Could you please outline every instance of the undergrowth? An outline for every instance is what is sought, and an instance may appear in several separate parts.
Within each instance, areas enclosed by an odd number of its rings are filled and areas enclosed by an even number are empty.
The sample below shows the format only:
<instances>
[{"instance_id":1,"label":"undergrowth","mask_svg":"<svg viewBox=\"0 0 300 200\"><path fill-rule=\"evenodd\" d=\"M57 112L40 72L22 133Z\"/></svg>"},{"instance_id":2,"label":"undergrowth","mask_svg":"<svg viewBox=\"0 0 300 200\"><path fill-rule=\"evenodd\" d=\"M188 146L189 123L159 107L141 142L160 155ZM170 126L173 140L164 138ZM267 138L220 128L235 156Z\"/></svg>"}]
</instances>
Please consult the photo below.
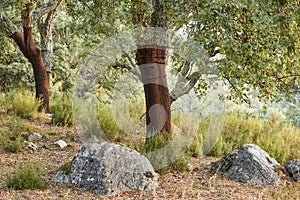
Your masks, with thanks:
<instances>
[{"instance_id":1,"label":"undergrowth","mask_svg":"<svg viewBox=\"0 0 300 200\"><path fill-rule=\"evenodd\" d=\"M19 164L18 168L13 171L12 174L8 174L6 180L6 185L7 187L21 190L30 189L32 190L37 189L45 189L47 186L46 182L44 181L42 177L44 173L43 167L38 163L27 162L29 163Z\"/></svg>"},{"instance_id":2,"label":"undergrowth","mask_svg":"<svg viewBox=\"0 0 300 200\"><path fill-rule=\"evenodd\" d=\"M31 117L36 113L38 112L38 109L41 104L41 100L37 99L36 98L33 92L30 91L25 89L18 89L10 91L5 95L5 104L8 109L8 111L11 111L18 116L27 119Z\"/></svg>"},{"instance_id":3,"label":"undergrowth","mask_svg":"<svg viewBox=\"0 0 300 200\"><path fill-rule=\"evenodd\" d=\"M284 122L283 124L278 116L274 115L268 120L262 120L255 116L249 118L247 115L234 111L227 114L225 123L221 134L213 148L210 155L219 157L229 153L233 150L240 147L244 144L249 143L257 144L259 146L276 159L279 163L284 164L288 160L297 157L300 153L299 145L300 137L300 130L292 125L290 122ZM198 133L204 136L206 133Z\"/></svg>"},{"instance_id":4,"label":"undergrowth","mask_svg":"<svg viewBox=\"0 0 300 200\"><path fill-rule=\"evenodd\" d=\"M282 164L290 159L296 158L300 153L300 130L287 120L277 113L267 113L267 117L263 118L262 116L254 114L250 115L244 111L234 110L227 113L221 134L218 137L214 144L204 144L207 137L209 137L208 130L212 122L210 118L201 119L195 126L195 122L189 123L189 117L178 114L174 114L172 117L173 126L171 131L176 132L179 126L183 131L179 139L180 141L177 145L180 150L181 144L188 143L188 147L182 157L178 156L177 149L169 149L181 162L173 164L172 168L180 168L184 169L190 157L199 157L203 156L207 149L212 149L208 155L220 157L225 155L247 143L252 143L258 145L278 161ZM38 105L37 101L34 104L34 94L27 91L16 92L17 90L0 96L1 111L6 110L13 111L11 117L7 119L9 125L2 125L0 128L0 148L10 152L17 152L21 149L22 135L23 130L20 120L15 115L25 118L33 115L27 108L31 107L32 112L36 112ZM134 133L122 129L117 123L110 104L106 103L99 103L96 107L96 115L102 130L110 141L120 143L125 146L129 146L143 153L148 152L157 152L157 150L167 146L172 140L158 137L145 139L145 135L143 132L138 136ZM55 96L51 97L51 110L53 114L53 121L55 125L73 125L72 102L70 95L64 94L60 94ZM128 102L130 118L125 124L135 123L141 128L145 122L140 118L144 113L145 102L141 100L132 99ZM186 140L191 137L188 133L190 128L198 129L191 141ZM155 155L158 156L171 155L166 153ZM165 161L168 162L173 159L169 158ZM141 137L137 139L133 137ZM16 100L13 96L16 95ZM20 110L25 109L25 111Z\"/></svg>"},{"instance_id":5,"label":"undergrowth","mask_svg":"<svg viewBox=\"0 0 300 200\"><path fill-rule=\"evenodd\" d=\"M23 132L27 131L27 129L23 122L20 118L13 116L8 116L6 120L1 124L0 131L0 149L4 150L7 152L16 153L23 149L22 144L24 140L22 134Z\"/></svg>"},{"instance_id":6,"label":"undergrowth","mask_svg":"<svg viewBox=\"0 0 300 200\"><path fill-rule=\"evenodd\" d=\"M53 124L57 125L62 126L66 125L69 126L73 125L73 119L72 102L71 95L69 94L65 94L61 93L57 95L51 97L50 106L50 110L53 115L52 116L52 120Z\"/></svg>"}]
</instances>

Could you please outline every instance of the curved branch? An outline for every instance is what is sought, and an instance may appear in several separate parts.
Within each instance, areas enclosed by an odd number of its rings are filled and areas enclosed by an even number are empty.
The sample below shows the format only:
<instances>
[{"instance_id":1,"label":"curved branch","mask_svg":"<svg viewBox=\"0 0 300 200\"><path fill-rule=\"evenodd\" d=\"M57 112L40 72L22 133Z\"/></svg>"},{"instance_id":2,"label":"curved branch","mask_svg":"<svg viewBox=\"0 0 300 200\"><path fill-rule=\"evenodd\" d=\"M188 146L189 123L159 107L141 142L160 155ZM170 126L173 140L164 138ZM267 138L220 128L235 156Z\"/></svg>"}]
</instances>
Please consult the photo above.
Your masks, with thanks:
<instances>
[{"instance_id":1,"label":"curved branch","mask_svg":"<svg viewBox=\"0 0 300 200\"><path fill-rule=\"evenodd\" d=\"M137 69L135 68L134 68L127 64L123 63L116 62L114 65L111 66L116 69L123 68L121 69L126 69L134 75L138 77L140 81L142 80L141 77L141 75L139 71L134 69Z\"/></svg>"},{"instance_id":2,"label":"curved branch","mask_svg":"<svg viewBox=\"0 0 300 200\"><path fill-rule=\"evenodd\" d=\"M32 14L35 7L35 4L33 3L26 3L24 11L23 9L21 13L22 19L22 23L23 27L29 28L32 27Z\"/></svg>"},{"instance_id":3,"label":"curved branch","mask_svg":"<svg viewBox=\"0 0 300 200\"><path fill-rule=\"evenodd\" d=\"M87 2L83 1L80 2L84 4L83 5L87 7L95 16L95 17L100 18L101 18L95 10L90 6L89 6Z\"/></svg>"},{"instance_id":4,"label":"curved branch","mask_svg":"<svg viewBox=\"0 0 300 200\"><path fill-rule=\"evenodd\" d=\"M57 4L59 4L54 2L56 1L50 1L48 2L43 5L38 9L37 8L34 12L33 10L33 22L35 22L43 16L51 11L56 9L58 7Z\"/></svg>"},{"instance_id":5,"label":"curved branch","mask_svg":"<svg viewBox=\"0 0 300 200\"><path fill-rule=\"evenodd\" d=\"M231 78L225 77L227 76L222 76L223 78L227 80L233 89L233 90L238 91L239 91L239 90L230 79ZM245 94L242 94L241 97L244 102L251 106L251 102L249 97Z\"/></svg>"},{"instance_id":6,"label":"curved branch","mask_svg":"<svg viewBox=\"0 0 300 200\"><path fill-rule=\"evenodd\" d=\"M174 89L170 92L171 104L176 101L176 100L184 95L188 94L195 86L198 82L199 78L200 78L201 74L197 72L194 72L193 74L185 78L183 77L179 77L175 85Z\"/></svg>"},{"instance_id":7,"label":"curved branch","mask_svg":"<svg viewBox=\"0 0 300 200\"><path fill-rule=\"evenodd\" d=\"M47 11L48 13L46 18L44 22L43 19L42 14L41 17L37 19L38 28L41 38L41 43L40 41L41 46L42 54L45 64L47 71L47 72L51 72L52 65L51 64L52 50L53 46L52 41L52 28L53 22L56 16L57 11L63 0L58 0L54 5L54 1L51 2L51 6L49 6L47 10L43 10L43 14L46 14Z\"/></svg>"},{"instance_id":8,"label":"curved branch","mask_svg":"<svg viewBox=\"0 0 300 200\"><path fill-rule=\"evenodd\" d=\"M3 8L1 6L0 9L0 29L4 31L9 37L12 37L13 33L17 31L18 29L16 25L8 18L4 12Z\"/></svg>"}]
</instances>

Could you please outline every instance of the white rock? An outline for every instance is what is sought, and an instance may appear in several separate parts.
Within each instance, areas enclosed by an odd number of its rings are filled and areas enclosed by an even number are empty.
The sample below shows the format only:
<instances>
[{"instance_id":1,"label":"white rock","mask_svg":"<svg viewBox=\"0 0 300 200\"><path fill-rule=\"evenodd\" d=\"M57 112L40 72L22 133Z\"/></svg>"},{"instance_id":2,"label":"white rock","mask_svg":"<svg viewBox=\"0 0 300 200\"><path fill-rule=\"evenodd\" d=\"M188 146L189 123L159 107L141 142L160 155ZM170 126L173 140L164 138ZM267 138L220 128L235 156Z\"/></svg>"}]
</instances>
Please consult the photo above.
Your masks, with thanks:
<instances>
[{"instance_id":1,"label":"white rock","mask_svg":"<svg viewBox=\"0 0 300 200\"><path fill-rule=\"evenodd\" d=\"M210 61L213 62L222 60L226 58L226 55L224 54L218 53L214 56L209 58Z\"/></svg>"},{"instance_id":2,"label":"white rock","mask_svg":"<svg viewBox=\"0 0 300 200\"><path fill-rule=\"evenodd\" d=\"M206 162L208 163L203 163L202 165L204 169L210 169L212 165L212 163L210 162Z\"/></svg>"},{"instance_id":3,"label":"white rock","mask_svg":"<svg viewBox=\"0 0 300 200\"><path fill-rule=\"evenodd\" d=\"M52 117L53 115L54 114L47 113L45 114L49 117Z\"/></svg>"},{"instance_id":4,"label":"white rock","mask_svg":"<svg viewBox=\"0 0 300 200\"><path fill-rule=\"evenodd\" d=\"M24 141L24 143L23 143L25 147L31 149L35 151L37 150L37 145L36 145L32 142Z\"/></svg>"},{"instance_id":5,"label":"white rock","mask_svg":"<svg viewBox=\"0 0 300 200\"><path fill-rule=\"evenodd\" d=\"M31 133L28 137L28 141L32 141L31 142L36 140L37 139L43 137L38 133L32 132L34 133Z\"/></svg>"},{"instance_id":6,"label":"white rock","mask_svg":"<svg viewBox=\"0 0 300 200\"><path fill-rule=\"evenodd\" d=\"M187 165L188 171L193 171L193 165L189 163Z\"/></svg>"},{"instance_id":7,"label":"white rock","mask_svg":"<svg viewBox=\"0 0 300 200\"><path fill-rule=\"evenodd\" d=\"M64 148L68 145L67 144L66 142L62 140L59 140L55 142L53 143L57 145L62 149Z\"/></svg>"}]
</instances>

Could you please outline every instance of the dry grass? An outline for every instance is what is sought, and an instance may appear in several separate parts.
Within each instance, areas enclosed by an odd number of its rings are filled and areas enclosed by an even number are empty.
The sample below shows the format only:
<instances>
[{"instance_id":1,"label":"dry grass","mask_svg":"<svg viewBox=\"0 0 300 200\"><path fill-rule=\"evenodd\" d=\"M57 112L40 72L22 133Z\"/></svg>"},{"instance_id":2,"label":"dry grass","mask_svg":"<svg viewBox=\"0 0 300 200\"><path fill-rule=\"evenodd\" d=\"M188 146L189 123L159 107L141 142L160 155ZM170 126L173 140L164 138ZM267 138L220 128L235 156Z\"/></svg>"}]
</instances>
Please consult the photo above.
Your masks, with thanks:
<instances>
[{"instance_id":1,"label":"dry grass","mask_svg":"<svg viewBox=\"0 0 300 200\"><path fill-rule=\"evenodd\" d=\"M294 183L283 174L281 174L282 184L277 187L258 187L247 184L238 183L218 175L213 175L209 173L208 169L204 169L201 164L217 160L217 158L208 157L191 160L195 169L191 172L173 172L160 176L160 187L152 191L135 191L125 192L115 196L109 197L101 197L87 191L84 191L67 184L62 184L53 182L52 177L56 170L63 164L71 160L82 143L81 143L73 127L58 127L43 123L40 121L32 122L28 121L27 125L44 136L35 142L39 147L37 151L31 151L26 149L16 154L0 152L0 199L6 200L11 199L24 200L22 199L38 200L43 199L72 200L115 199L203 199L296 199L300 199L300 183ZM47 190L18 190L8 189L5 185L5 176L17 167L20 162L28 162L28 161L44 163L45 169L45 179L49 181ZM66 149L61 150L52 144L59 139L65 140L69 145Z\"/></svg>"}]
</instances>

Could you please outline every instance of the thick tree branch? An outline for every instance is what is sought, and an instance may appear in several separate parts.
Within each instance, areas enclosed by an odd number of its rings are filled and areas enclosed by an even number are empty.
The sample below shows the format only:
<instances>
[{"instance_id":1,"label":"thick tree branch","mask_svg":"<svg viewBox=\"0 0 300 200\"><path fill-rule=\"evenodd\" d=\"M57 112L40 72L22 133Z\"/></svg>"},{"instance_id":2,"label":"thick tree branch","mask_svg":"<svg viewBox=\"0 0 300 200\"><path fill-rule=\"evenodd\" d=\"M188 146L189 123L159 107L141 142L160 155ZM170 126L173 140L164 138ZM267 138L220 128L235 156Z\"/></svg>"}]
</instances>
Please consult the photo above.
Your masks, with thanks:
<instances>
[{"instance_id":1,"label":"thick tree branch","mask_svg":"<svg viewBox=\"0 0 300 200\"><path fill-rule=\"evenodd\" d=\"M24 40L27 52L32 52L36 51L37 53L40 51L36 46L32 37L32 13L35 7L35 4L33 3L28 3L25 5L25 9L21 11L22 22L23 28ZM32 54L33 53L29 54L32 55ZM30 57L29 59L31 60Z\"/></svg>"},{"instance_id":2,"label":"thick tree branch","mask_svg":"<svg viewBox=\"0 0 300 200\"><path fill-rule=\"evenodd\" d=\"M132 68L130 65L123 63L116 62L114 65L111 66L116 69L123 68L121 69L126 69L134 75L138 77L140 81L142 80L141 77L141 75L139 71L138 70L134 70L137 68Z\"/></svg>"},{"instance_id":3,"label":"thick tree branch","mask_svg":"<svg viewBox=\"0 0 300 200\"><path fill-rule=\"evenodd\" d=\"M55 18L55 14L56 14L58 8L63 1L64 0L60 0L56 2L58 3L54 3L54 1L48 2L51 6L47 7L47 10L43 10L43 12L37 20L39 31L43 37L47 38L51 37L49 36L51 33L51 29L53 22ZM45 21L43 23L42 19L42 15L47 14L48 12L48 14Z\"/></svg>"},{"instance_id":4,"label":"thick tree branch","mask_svg":"<svg viewBox=\"0 0 300 200\"><path fill-rule=\"evenodd\" d=\"M154 11L151 16L150 25L152 27L161 27L166 28L168 23L168 21L166 15L164 13L164 7L160 0L152 0L152 4Z\"/></svg>"},{"instance_id":5,"label":"thick tree branch","mask_svg":"<svg viewBox=\"0 0 300 200\"><path fill-rule=\"evenodd\" d=\"M56 2L54 1L48 2L49 7L48 5L47 9L43 9L43 14L47 14L47 18L43 21L43 16L41 15L37 20L38 28L41 38L41 45L42 55L46 68L47 72L51 72L52 65L51 62L53 44L52 43L52 28L53 22L56 16L57 11L60 5L62 4L63 0L59 0ZM48 14L46 12L47 10Z\"/></svg>"},{"instance_id":6,"label":"thick tree branch","mask_svg":"<svg viewBox=\"0 0 300 200\"><path fill-rule=\"evenodd\" d=\"M23 27L30 28L28 27L32 27L32 13L35 7L35 4L33 3L26 3L24 11L23 9L21 13L22 19L22 23Z\"/></svg>"},{"instance_id":7,"label":"thick tree branch","mask_svg":"<svg viewBox=\"0 0 300 200\"><path fill-rule=\"evenodd\" d=\"M127 69L128 71L132 70L132 67L130 65L122 63L117 62L113 65L111 66L116 69L122 68L123 69Z\"/></svg>"},{"instance_id":8,"label":"thick tree branch","mask_svg":"<svg viewBox=\"0 0 300 200\"><path fill-rule=\"evenodd\" d=\"M10 38L16 30L17 31L18 28L17 27L6 15L4 12L3 8L1 6L0 9L0 29L4 31Z\"/></svg>"},{"instance_id":9,"label":"thick tree branch","mask_svg":"<svg viewBox=\"0 0 300 200\"><path fill-rule=\"evenodd\" d=\"M191 89L193 89L196 84L197 84L199 79L201 75L201 73L197 72L190 74L192 70L192 63L190 62L186 62L183 66L178 78L172 91L170 92L171 104L177 100L179 98L184 95L189 93Z\"/></svg>"},{"instance_id":10,"label":"thick tree branch","mask_svg":"<svg viewBox=\"0 0 300 200\"><path fill-rule=\"evenodd\" d=\"M201 75L200 73L196 72L194 72L194 73L187 77L183 77L181 76L178 78L174 88L170 93L171 100L171 104L176 101L176 100L184 95L188 94L194 87L198 82Z\"/></svg>"},{"instance_id":11,"label":"thick tree branch","mask_svg":"<svg viewBox=\"0 0 300 200\"><path fill-rule=\"evenodd\" d=\"M123 55L125 55L125 56L129 61L132 67L133 68L137 68L136 64L134 62L128 54L129 53L127 53L123 51Z\"/></svg>"},{"instance_id":12,"label":"thick tree branch","mask_svg":"<svg viewBox=\"0 0 300 200\"><path fill-rule=\"evenodd\" d=\"M43 16L51 11L56 10L54 9L58 9L57 8L60 3L56 3L55 1L51 0L50 1L44 4L34 11L33 12L33 22L35 22Z\"/></svg>"},{"instance_id":13,"label":"thick tree branch","mask_svg":"<svg viewBox=\"0 0 300 200\"><path fill-rule=\"evenodd\" d=\"M58 0L54 8L49 12L46 20L45 23L47 26L48 27L50 27L53 23L54 18L55 20L55 15L57 11L59 6L61 5L64 0Z\"/></svg>"},{"instance_id":14,"label":"thick tree branch","mask_svg":"<svg viewBox=\"0 0 300 200\"><path fill-rule=\"evenodd\" d=\"M15 42L18 46L21 51L26 58L29 59L29 57L26 47L24 40L24 39L23 35L24 36L22 31L18 30L16 31L10 36Z\"/></svg>"}]
</instances>

